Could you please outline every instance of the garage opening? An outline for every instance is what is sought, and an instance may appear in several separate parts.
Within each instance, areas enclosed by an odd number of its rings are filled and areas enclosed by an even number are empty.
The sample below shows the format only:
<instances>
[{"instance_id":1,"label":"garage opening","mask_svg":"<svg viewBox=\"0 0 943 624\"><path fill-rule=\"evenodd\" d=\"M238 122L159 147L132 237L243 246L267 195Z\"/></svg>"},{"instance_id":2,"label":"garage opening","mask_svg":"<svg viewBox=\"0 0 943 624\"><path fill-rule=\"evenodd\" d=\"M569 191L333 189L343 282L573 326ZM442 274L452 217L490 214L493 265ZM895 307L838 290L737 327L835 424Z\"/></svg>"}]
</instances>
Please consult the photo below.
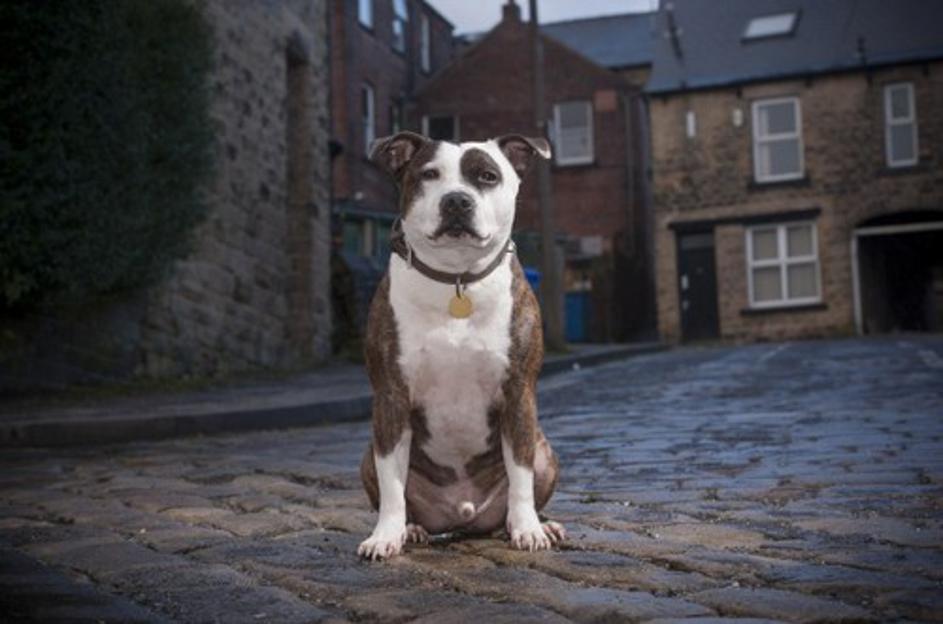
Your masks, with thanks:
<instances>
[{"instance_id":1,"label":"garage opening","mask_svg":"<svg viewBox=\"0 0 943 624\"><path fill-rule=\"evenodd\" d=\"M872 334L899 332L943 332L943 211L922 211L887 215L864 222L855 230L852 245L856 271L856 291L855 312L859 333Z\"/></svg>"}]
</instances>

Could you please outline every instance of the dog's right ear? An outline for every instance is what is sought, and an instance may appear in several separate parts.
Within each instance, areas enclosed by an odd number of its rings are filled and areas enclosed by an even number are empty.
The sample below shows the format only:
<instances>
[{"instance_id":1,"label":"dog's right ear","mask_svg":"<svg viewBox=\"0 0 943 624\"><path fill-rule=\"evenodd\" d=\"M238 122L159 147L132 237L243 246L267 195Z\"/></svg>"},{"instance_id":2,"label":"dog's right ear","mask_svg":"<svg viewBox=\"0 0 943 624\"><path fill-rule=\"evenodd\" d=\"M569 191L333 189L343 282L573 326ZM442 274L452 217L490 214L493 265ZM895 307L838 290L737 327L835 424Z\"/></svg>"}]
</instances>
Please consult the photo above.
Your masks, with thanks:
<instances>
[{"instance_id":1,"label":"dog's right ear","mask_svg":"<svg viewBox=\"0 0 943 624\"><path fill-rule=\"evenodd\" d=\"M421 135L407 131L403 131L391 136L380 138L374 141L370 149L370 160L377 164L393 176L399 178L404 168L419 150L429 139Z\"/></svg>"}]
</instances>

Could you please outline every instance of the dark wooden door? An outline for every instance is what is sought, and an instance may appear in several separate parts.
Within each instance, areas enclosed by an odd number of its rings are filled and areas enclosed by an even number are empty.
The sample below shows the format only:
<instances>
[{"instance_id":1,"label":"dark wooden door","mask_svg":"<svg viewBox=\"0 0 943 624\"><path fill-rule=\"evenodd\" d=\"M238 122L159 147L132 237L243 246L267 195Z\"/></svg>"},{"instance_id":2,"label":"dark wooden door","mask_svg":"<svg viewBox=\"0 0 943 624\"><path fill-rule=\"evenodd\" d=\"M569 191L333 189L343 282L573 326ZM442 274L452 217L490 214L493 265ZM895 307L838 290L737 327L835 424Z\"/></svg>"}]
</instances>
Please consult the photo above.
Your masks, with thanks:
<instances>
[{"instance_id":1,"label":"dark wooden door","mask_svg":"<svg viewBox=\"0 0 943 624\"><path fill-rule=\"evenodd\" d=\"M679 296L681 315L682 338L685 342L690 341L715 339L719 337L717 286L714 249L714 237L712 231L691 233L678 233L678 272Z\"/></svg>"}]
</instances>

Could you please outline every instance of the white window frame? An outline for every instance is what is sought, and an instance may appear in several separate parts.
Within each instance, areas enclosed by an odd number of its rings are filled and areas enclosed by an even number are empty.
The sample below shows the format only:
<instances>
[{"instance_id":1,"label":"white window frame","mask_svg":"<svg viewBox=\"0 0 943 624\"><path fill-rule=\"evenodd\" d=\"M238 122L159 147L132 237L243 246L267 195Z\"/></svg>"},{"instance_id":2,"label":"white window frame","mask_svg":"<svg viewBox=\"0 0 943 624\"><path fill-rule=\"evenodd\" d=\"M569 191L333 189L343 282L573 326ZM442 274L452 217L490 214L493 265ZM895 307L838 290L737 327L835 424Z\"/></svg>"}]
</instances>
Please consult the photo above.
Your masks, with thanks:
<instances>
[{"instance_id":1,"label":"white window frame","mask_svg":"<svg viewBox=\"0 0 943 624\"><path fill-rule=\"evenodd\" d=\"M393 9L393 18L391 27L392 45L393 49L404 54L407 48L408 28L408 7L407 0L391 0ZM400 29L399 38L397 34L397 26Z\"/></svg>"},{"instance_id":2,"label":"white window frame","mask_svg":"<svg viewBox=\"0 0 943 624\"><path fill-rule=\"evenodd\" d=\"M358 0L358 20L361 25L369 29L373 29L374 24L373 17L373 0Z\"/></svg>"},{"instance_id":3,"label":"white window frame","mask_svg":"<svg viewBox=\"0 0 943 624\"><path fill-rule=\"evenodd\" d=\"M753 131L753 146L754 178L757 183L766 183L801 179L805 176L804 157L804 143L802 135L802 125L801 104L799 98L794 96L757 100L752 103ZM760 176L760 149L761 145L783 140L797 140L798 148L798 172L792 173ZM774 135L759 136L760 125L759 108L770 105L788 103L793 103L795 107L796 127L795 132L774 134Z\"/></svg>"},{"instance_id":4,"label":"white window frame","mask_svg":"<svg viewBox=\"0 0 943 624\"><path fill-rule=\"evenodd\" d=\"M431 26L428 14L422 13L420 19L420 66L422 71L426 73L431 72L432 66L432 57Z\"/></svg>"},{"instance_id":5,"label":"white window frame","mask_svg":"<svg viewBox=\"0 0 943 624\"><path fill-rule=\"evenodd\" d=\"M593 103L589 100L572 100L555 104L553 108L552 134L556 164L560 166L573 166L593 163L595 159L594 126L594 114ZM584 104L587 112L588 151L586 155L564 158L564 150L560 148L561 135L560 120L560 110L562 105Z\"/></svg>"},{"instance_id":6,"label":"white window frame","mask_svg":"<svg viewBox=\"0 0 943 624\"><path fill-rule=\"evenodd\" d=\"M821 303L822 297L821 265L818 252L817 224L813 221L792 221L783 223L757 225L746 228L746 262L747 268L749 305L751 309L786 308ZM792 265L814 263L817 295L810 297L789 297L788 288L788 267ZM754 269L780 267L780 299L759 301L755 301L754 284ZM812 254L800 256L788 256L787 239L787 228L808 225L811 229ZM768 231L775 230L777 234L777 258L754 260L753 247L753 236L755 231Z\"/></svg>"},{"instance_id":7,"label":"white window frame","mask_svg":"<svg viewBox=\"0 0 943 624\"><path fill-rule=\"evenodd\" d=\"M884 89L885 131L885 149L887 166L891 168L915 166L919 160L919 152L916 107L913 84L909 82L899 82L886 85ZM913 158L898 160L893 160L891 128L897 126L907 126L911 126L914 149ZM892 92L903 87L908 95L909 109L908 116L904 118L892 118Z\"/></svg>"},{"instance_id":8,"label":"white window frame","mask_svg":"<svg viewBox=\"0 0 943 624\"><path fill-rule=\"evenodd\" d=\"M369 158L371 146L376 138L376 123L375 90L368 82L361 85L362 106L364 102L368 105L361 110L363 130L364 132L364 152Z\"/></svg>"}]
</instances>

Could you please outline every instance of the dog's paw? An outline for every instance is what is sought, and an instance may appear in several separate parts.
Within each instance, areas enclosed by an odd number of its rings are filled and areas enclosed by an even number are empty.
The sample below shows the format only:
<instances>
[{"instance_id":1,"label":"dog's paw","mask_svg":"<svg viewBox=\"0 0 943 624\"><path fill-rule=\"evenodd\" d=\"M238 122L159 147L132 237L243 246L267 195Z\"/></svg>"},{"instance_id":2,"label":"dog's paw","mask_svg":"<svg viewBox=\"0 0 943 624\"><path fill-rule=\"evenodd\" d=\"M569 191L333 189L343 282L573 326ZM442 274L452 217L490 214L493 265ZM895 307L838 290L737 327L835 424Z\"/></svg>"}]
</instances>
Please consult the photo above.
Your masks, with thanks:
<instances>
[{"instance_id":1,"label":"dog's paw","mask_svg":"<svg viewBox=\"0 0 943 624\"><path fill-rule=\"evenodd\" d=\"M357 552L360 557L375 561L389 558L401 553L408 536L405 523L398 526L378 525L369 538L363 541L358 548Z\"/></svg>"},{"instance_id":2,"label":"dog's paw","mask_svg":"<svg viewBox=\"0 0 943 624\"><path fill-rule=\"evenodd\" d=\"M535 511L531 509L527 511L510 513L508 517L507 526L511 546L519 550L536 551L550 549L553 543L541 523Z\"/></svg>"}]
</instances>

